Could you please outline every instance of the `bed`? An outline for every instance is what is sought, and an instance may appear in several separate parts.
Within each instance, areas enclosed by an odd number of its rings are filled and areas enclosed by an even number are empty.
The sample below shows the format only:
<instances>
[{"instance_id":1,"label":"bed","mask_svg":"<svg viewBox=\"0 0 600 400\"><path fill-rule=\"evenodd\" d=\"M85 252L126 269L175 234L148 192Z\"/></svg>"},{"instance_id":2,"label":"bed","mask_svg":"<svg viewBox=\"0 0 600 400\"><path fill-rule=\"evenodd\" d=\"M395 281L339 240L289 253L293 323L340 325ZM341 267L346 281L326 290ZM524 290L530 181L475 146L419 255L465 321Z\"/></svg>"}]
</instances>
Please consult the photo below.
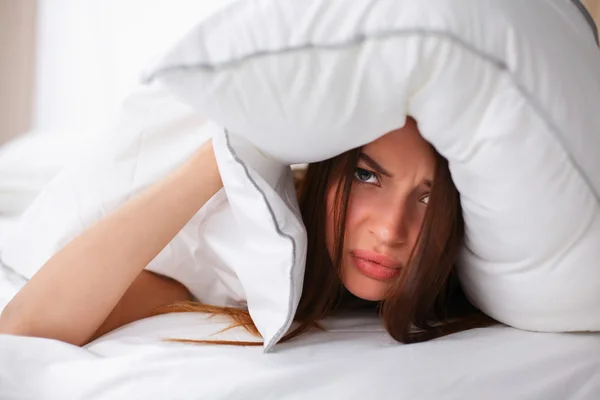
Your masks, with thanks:
<instances>
[{"instance_id":1,"label":"bed","mask_svg":"<svg viewBox=\"0 0 600 400\"><path fill-rule=\"evenodd\" d=\"M420 344L404 345L393 342L375 316L363 313L337 315L323 322L324 330L310 332L290 342L277 345L271 353L265 354L262 348L187 344L167 342L164 338L257 340L241 329L231 330L216 334L228 325L227 319L199 314L170 314L144 319L118 329L81 348L53 340L0 335L0 400L9 399L145 399L358 399L563 400L596 400L600 398L600 333L582 333L558 334L527 332L503 326L472 330ZM27 281L5 266L0 265L0 310ZM0 255L3 249L2 245L17 220L17 216L0 219ZM45 147L43 154L54 154Z\"/></svg>"},{"instance_id":2,"label":"bed","mask_svg":"<svg viewBox=\"0 0 600 400\"><path fill-rule=\"evenodd\" d=\"M326 330L309 333L291 342L278 345L272 353L264 354L262 348L183 344L167 342L163 338L256 340L242 330L233 330L214 336L229 323L224 318L210 318L202 314L173 314L154 317L133 323L110 333L81 348L53 340L0 335L0 399L201 399L429 399L594 400L600 397L600 334L551 334L526 332L502 326L473 330L421 344L401 345L390 339L375 316L362 313L343 315L324 321ZM0 309L26 281L3 265L0 269ZM0 222L0 250L3 237L9 234L15 218L2 218Z\"/></svg>"}]
</instances>

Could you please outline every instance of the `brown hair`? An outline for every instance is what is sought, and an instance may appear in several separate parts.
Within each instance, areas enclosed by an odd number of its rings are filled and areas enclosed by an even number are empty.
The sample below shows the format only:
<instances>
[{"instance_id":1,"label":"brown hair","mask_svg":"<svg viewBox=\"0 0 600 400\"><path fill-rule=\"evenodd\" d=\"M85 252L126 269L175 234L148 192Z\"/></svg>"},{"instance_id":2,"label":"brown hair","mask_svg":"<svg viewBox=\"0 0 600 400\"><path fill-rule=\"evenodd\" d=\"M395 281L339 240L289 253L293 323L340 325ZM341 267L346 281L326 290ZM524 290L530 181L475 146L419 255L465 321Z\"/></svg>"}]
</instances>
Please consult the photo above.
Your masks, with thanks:
<instances>
[{"instance_id":1,"label":"brown hair","mask_svg":"<svg viewBox=\"0 0 600 400\"><path fill-rule=\"evenodd\" d=\"M384 300L378 303L369 303L356 298L345 289L339 277L343 249L347 208L353 184L353 178L361 150L357 148L327 160L309 165L300 190L299 199L302 216L308 235L306 265L303 291L295 316L296 326L281 341L286 341L318 325L319 321L337 311L366 306L370 306L379 311L386 329L395 340L405 343L421 342L464 330L492 325L495 321L481 313L468 302L459 285L454 267L463 242L464 227L459 195L451 177L447 161L436 152L436 168L434 182L425 217L416 246L413 250L408 266L403 271ZM246 310L214 307L197 303L185 302L162 308L157 313L194 311L228 315L235 321L231 327L242 327L254 334L258 332ZM326 198L328 189L337 184L335 191L334 229L335 247L331 258L326 246L325 226L328 209ZM172 339L181 342L245 345L261 345L259 342L203 341Z\"/></svg>"}]
</instances>

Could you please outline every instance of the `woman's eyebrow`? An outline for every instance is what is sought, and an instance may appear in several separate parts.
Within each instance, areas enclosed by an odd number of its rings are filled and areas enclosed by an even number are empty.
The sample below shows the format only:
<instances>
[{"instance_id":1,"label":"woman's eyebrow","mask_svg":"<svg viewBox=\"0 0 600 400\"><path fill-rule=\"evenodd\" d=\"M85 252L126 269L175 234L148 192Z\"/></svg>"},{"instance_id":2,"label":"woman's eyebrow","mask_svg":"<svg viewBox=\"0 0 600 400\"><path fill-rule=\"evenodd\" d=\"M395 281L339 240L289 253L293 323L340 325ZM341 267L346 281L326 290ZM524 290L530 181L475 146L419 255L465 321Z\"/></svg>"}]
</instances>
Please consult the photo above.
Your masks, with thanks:
<instances>
[{"instance_id":1,"label":"woman's eyebrow","mask_svg":"<svg viewBox=\"0 0 600 400\"><path fill-rule=\"evenodd\" d=\"M392 174L389 172L378 163L369 156L363 152L359 155L359 159L363 160L370 167L377 172L383 175L391 178Z\"/></svg>"}]
</instances>

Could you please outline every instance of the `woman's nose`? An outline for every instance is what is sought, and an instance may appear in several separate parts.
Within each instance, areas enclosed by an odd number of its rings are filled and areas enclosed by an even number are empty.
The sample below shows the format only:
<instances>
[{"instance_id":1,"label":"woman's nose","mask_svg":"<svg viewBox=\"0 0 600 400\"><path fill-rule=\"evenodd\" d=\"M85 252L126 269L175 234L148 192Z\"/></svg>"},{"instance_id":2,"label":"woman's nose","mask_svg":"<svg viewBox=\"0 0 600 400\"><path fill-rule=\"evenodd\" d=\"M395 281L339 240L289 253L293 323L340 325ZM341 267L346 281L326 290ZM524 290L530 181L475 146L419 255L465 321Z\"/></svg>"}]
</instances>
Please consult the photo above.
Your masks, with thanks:
<instances>
[{"instance_id":1,"label":"woman's nose","mask_svg":"<svg viewBox=\"0 0 600 400\"><path fill-rule=\"evenodd\" d=\"M389 208L382 208L376 211L377 215L374 219L371 232L381 244L392 247L406 243L408 239L408 226L406 209L404 205L396 205L395 207Z\"/></svg>"}]
</instances>

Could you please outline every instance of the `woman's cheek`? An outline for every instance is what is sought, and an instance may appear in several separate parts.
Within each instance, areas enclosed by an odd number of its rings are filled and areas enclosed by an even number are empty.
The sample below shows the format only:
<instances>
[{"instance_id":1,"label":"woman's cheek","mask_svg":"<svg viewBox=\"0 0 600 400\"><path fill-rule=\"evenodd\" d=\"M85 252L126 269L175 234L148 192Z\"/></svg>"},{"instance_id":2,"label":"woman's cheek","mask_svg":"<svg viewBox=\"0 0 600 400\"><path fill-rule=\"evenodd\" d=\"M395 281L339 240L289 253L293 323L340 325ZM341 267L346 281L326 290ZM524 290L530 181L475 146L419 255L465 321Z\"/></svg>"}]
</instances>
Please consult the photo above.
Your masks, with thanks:
<instances>
[{"instance_id":1,"label":"woman's cheek","mask_svg":"<svg viewBox=\"0 0 600 400\"><path fill-rule=\"evenodd\" d=\"M347 232L351 234L346 237L353 236L352 233L358 234L360 228L372 212L373 207L377 207L378 200L377 198L377 194L368 187L362 187L365 185L355 185L352 190L347 210L347 217L346 222Z\"/></svg>"}]
</instances>

